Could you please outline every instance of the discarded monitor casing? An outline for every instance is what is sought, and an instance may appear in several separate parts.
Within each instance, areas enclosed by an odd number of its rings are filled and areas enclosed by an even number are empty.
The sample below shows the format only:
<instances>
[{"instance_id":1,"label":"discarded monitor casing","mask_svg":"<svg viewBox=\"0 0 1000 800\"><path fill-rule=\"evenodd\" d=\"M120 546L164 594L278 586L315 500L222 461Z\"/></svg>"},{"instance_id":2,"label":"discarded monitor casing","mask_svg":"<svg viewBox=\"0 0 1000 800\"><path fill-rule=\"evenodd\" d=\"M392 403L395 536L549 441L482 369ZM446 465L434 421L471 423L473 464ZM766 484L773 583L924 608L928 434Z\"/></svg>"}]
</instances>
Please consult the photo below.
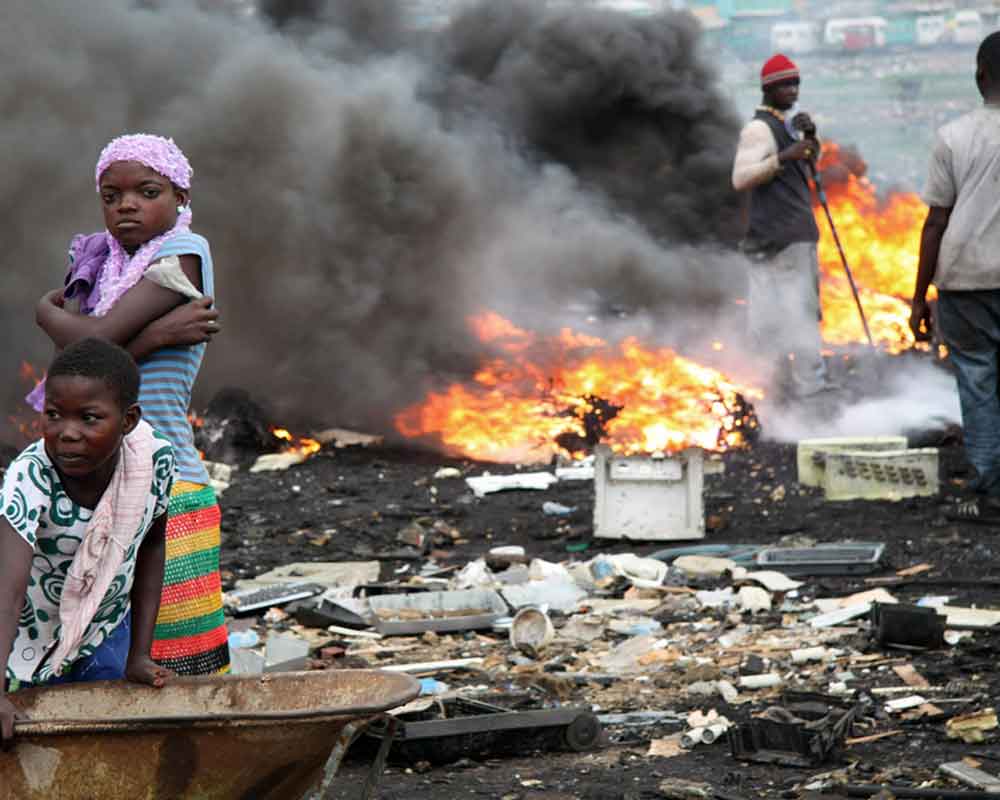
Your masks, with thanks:
<instances>
[{"instance_id":1,"label":"discarded monitor casing","mask_svg":"<svg viewBox=\"0 0 1000 800\"><path fill-rule=\"evenodd\" d=\"M694 448L666 456L623 456L615 454L605 445L596 449L595 485L594 536L601 538L639 540L646 541L703 539L705 535L703 496L704 472L704 457L702 449Z\"/></svg>"},{"instance_id":2,"label":"discarded monitor casing","mask_svg":"<svg viewBox=\"0 0 1000 800\"><path fill-rule=\"evenodd\" d=\"M872 608L871 619L877 641L884 646L912 649L937 649L944 646L944 635L947 617L934 608L907 604L875 603Z\"/></svg>"},{"instance_id":3,"label":"discarded monitor casing","mask_svg":"<svg viewBox=\"0 0 1000 800\"><path fill-rule=\"evenodd\" d=\"M906 440L902 437L870 437L865 439L828 439L806 440L799 443L798 452L799 483L823 488L827 500L837 501L863 499L876 500L898 500L906 498L937 495L939 487L938 466L938 452L936 448L906 449Z\"/></svg>"}]
</instances>

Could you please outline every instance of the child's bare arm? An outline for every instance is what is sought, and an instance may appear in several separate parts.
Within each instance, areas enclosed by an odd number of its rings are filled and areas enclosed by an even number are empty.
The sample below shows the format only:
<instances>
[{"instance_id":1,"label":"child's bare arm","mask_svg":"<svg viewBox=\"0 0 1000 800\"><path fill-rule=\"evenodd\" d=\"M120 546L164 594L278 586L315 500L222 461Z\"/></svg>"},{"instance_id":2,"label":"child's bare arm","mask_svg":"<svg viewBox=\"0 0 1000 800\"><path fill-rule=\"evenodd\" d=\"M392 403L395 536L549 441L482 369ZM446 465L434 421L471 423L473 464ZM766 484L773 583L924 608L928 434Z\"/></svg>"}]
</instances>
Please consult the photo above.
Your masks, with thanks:
<instances>
[{"instance_id":1,"label":"child's bare arm","mask_svg":"<svg viewBox=\"0 0 1000 800\"><path fill-rule=\"evenodd\" d=\"M24 600L31 567L32 549L14 530L5 518L0 518L0 745L9 742L13 735L13 726L16 710L6 697L4 682L9 656L16 634Z\"/></svg>"},{"instance_id":2,"label":"child's bare arm","mask_svg":"<svg viewBox=\"0 0 1000 800\"><path fill-rule=\"evenodd\" d=\"M135 339L149 324L173 310L186 299L180 294L143 279L122 296L106 315L101 317L77 314L64 308L61 290L50 292L41 299L36 308L36 322L46 332L57 347L62 348L91 335L104 338L123 346ZM192 255L184 255L179 259L182 269L194 285L201 291L200 258Z\"/></svg>"},{"instance_id":3,"label":"child's bare arm","mask_svg":"<svg viewBox=\"0 0 1000 800\"><path fill-rule=\"evenodd\" d=\"M218 320L219 316L218 312L213 306L213 299L208 296L184 303L148 325L133 339L125 347L137 362L156 351L164 347L187 346L207 342L221 330Z\"/></svg>"},{"instance_id":4,"label":"child's bare arm","mask_svg":"<svg viewBox=\"0 0 1000 800\"><path fill-rule=\"evenodd\" d=\"M165 512L156 519L139 548L130 599L132 611L130 650L126 667L126 679L160 688L173 673L169 670L155 664L150 655L155 625L159 609L165 562L165 536L167 516Z\"/></svg>"}]
</instances>

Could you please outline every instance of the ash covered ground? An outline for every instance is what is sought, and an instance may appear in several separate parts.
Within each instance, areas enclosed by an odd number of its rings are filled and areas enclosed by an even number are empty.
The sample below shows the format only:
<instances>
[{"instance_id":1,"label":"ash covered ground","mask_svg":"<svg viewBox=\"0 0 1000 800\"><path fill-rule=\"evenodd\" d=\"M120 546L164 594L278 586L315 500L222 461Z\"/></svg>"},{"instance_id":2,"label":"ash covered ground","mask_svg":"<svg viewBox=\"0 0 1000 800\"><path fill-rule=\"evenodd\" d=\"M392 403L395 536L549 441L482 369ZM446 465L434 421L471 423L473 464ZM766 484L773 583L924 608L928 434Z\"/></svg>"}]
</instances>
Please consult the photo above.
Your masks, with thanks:
<instances>
[{"instance_id":1,"label":"ash covered ground","mask_svg":"<svg viewBox=\"0 0 1000 800\"><path fill-rule=\"evenodd\" d=\"M975 746L946 738L947 717L991 706L1000 684L994 669L996 635L982 632L943 650L917 653L883 649L869 640L867 621L828 644L846 650L839 662L795 667L786 687L825 692L837 672L850 671L863 711L852 733L856 737L896 731L886 739L849 746L843 756L813 768L739 763L723 741L670 759L647 755L650 741L685 729L678 723L606 728L604 747L588 753L534 751L530 739L515 742L512 753L442 764L418 761L392 763L380 790L382 798L620 798L624 800L664 797L659 785L669 777L704 782L734 798L839 796L801 790L816 776L829 773L848 783L918 784L934 777L938 764L974 755L987 771L1000 768L1000 748L989 740ZM563 562L587 560L600 553L633 552L643 556L665 547L664 543L613 542L592 537L593 487L590 482L562 482L547 491L510 492L475 498L461 478L434 479L440 467L456 467L464 476L515 471L519 467L449 459L429 451L392 447L327 449L285 472L249 474L241 469L223 496L223 573L226 584L293 561L380 560L382 580L405 579L433 557L439 565L460 567L500 545L523 545L528 556ZM945 593L953 605L996 607L1000 581L995 565L998 544L992 528L949 522L943 513L962 493L970 474L956 429L940 429L911 436L912 444L940 446L941 492L939 497L907 500L828 502L818 490L797 485L795 445L764 442L723 454L724 474L705 478L706 543L885 542L884 568L872 577L892 577L896 571L926 562L932 569L889 589L902 603ZM759 636L791 629L793 618L776 611L754 616L728 610L695 609L664 595L662 606L651 615L665 626L661 635L683 650L713 659L697 668L658 665L637 676L601 683L566 679L574 657L604 651L628 638L608 631L591 644L546 653L533 665L518 660L505 635L486 632L382 640L375 649L330 638L347 652L314 665L331 669L481 655L486 664L476 671L438 676L452 687L478 687L488 699L511 708L539 708L573 704L608 712L718 710L736 723L781 700L776 691L741 691L737 703L689 693L692 683L734 676L752 646L722 648L718 637L750 628ZM929 696L941 713L907 720L884 711L885 696L869 702L871 687L904 685L892 667L909 664L933 686L948 688ZM458 542L439 541L429 556L405 550L396 533L413 522L428 528L440 520L461 533ZM838 597L873 588L864 576L805 578L800 598ZM336 797L354 797L371 753L363 750L344 769L353 778ZM577 508L569 517L547 517L541 509L546 500ZM726 579L697 578L687 584L698 589L730 585ZM555 614L557 632L567 619Z\"/></svg>"}]
</instances>

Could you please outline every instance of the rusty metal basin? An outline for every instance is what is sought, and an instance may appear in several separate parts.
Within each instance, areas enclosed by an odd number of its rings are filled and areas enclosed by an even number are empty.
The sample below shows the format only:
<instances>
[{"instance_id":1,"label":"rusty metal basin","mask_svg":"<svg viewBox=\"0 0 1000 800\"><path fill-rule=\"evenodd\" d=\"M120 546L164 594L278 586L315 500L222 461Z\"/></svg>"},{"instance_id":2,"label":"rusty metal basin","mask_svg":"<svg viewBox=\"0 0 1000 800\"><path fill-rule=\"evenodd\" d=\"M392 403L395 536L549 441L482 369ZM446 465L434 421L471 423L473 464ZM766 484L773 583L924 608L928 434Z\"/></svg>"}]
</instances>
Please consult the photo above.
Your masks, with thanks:
<instances>
[{"instance_id":1,"label":"rusty metal basin","mask_svg":"<svg viewBox=\"0 0 1000 800\"><path fill-rule=\"evenodd\" d=\"M163 800L194 798L201 800L299 800L317 786L332 751L345 731L417 696L420 685L410 676L373 670L325 671L179 679L160 690L122 682L105 682L26 690L9 696L31 719L17 723L14 749L0 754L0 800L94 800L104 798Z\"/></svg>"}]
</instances>

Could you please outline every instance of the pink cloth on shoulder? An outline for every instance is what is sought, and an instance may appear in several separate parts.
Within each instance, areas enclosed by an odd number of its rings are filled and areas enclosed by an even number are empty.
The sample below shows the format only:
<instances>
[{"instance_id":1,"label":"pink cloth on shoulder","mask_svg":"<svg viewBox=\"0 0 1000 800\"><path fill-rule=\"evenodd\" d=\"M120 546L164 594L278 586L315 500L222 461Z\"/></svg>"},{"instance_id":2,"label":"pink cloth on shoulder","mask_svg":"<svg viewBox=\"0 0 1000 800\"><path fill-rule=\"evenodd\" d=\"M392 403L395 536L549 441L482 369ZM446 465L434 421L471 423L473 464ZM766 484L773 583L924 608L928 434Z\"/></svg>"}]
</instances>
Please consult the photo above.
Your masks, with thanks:
<instances>
[{"instance_id":1,"label":"pink cloth on shoulder","mask_svg":"<svg viewBox=\"0 0 1000 800\"><path fill-rule=\"evenodd\" d=\"M53 671L57 675L70 666L82 644L84 635L135 539L140 534L153 479L153 455L156 445L152 427L141 419L136 428L123 439L118 462L110 482L96 507L68 571L61 596L59 613L60 623L59 639L52 657Z\"/></svg>"}]
</instances>

